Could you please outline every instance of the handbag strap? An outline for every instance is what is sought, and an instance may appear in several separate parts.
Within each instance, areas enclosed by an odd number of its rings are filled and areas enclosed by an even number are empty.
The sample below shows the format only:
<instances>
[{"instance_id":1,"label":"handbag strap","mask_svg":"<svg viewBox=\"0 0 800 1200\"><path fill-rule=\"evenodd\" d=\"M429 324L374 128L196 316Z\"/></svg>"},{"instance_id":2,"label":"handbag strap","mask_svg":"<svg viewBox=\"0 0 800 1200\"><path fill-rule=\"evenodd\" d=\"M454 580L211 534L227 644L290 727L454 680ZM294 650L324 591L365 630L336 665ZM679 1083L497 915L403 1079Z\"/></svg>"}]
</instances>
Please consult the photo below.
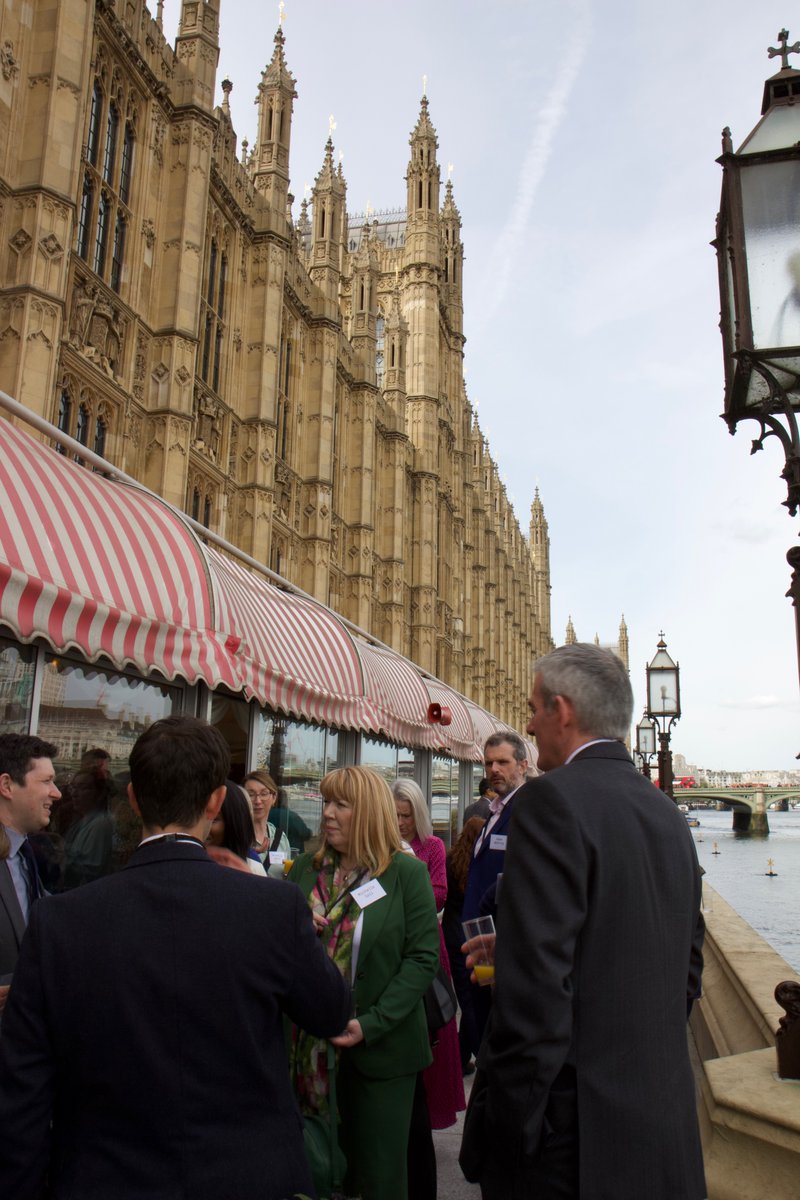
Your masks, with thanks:
<instances>
[{"instance_id":1,"label":"handbag strap","mask_svg":"<svg viewBox=\"0 0 800 1200\"><path fill-rule=\"evenodd\" d=\"M282 834L281 828L276 824L275 831L272 842L270 846L270 851L276 851L280 842Z\"/></svg>"}]
</instances>

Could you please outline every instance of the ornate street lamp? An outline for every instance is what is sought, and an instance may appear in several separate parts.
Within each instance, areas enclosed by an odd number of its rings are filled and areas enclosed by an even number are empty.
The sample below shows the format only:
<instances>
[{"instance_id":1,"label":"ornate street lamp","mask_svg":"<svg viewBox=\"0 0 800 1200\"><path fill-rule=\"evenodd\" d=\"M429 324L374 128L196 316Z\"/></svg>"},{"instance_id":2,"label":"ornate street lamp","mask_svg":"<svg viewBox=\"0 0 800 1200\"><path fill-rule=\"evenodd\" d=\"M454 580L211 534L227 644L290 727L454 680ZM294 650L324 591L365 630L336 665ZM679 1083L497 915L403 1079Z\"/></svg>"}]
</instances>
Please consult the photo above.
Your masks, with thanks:
<instances>
[{"instance_id":1,"label":"ornate street lamp","mask_svg":"<svg viewBox=\"0 0 800 1200\"><path fill-rule=\"evenodd\" d=\"M750 453L761 450L767 437L776 437L784 448L785 464L781 474L787 485L786 506L794 517L800 504L800 440L797 415L800 408L800 72L788 65L790 54L800 54L800 41L790 46L786 29L778 35L779 46L768 48L769 58L780 56L782 68L765 83L761 119L736 152L728 129L723 130L721 164L724 172L715 243L718 259L722 333L725 365L725 419L732 435L741 420L755 420L760 427ZM800 546L793 546L786 555L793 572L788 595L794 604L799 672L800 668Z\"/></svg>"},{"instance_id":2,"label":"ornate street lamp","mask_svg":"<svg viewBox=\"0 0 800 1200\"><path fill-rule=\"evenodd\" d=\"M646 708L643 716L636 728L636 750L642 764L642 773L646 778L650 779L650 757L656 753L656 733L654 721L648 716Z\"/></svg>"},{"instance_id":3,"label":"ornate street lamp","mask_svg":"<svg viewBox=\"0 0 800 1200\"><path fill-rule=\"evenodd\" d=\"M647 715L658 729L659 739L658 761L659 787L674 800L673 785L672 758L670 743L672 727L681 715L679 689L679 667L667 652L663 632L659 636L656 654L646 669L647 685Z\"/></svg>"}]
</instances>

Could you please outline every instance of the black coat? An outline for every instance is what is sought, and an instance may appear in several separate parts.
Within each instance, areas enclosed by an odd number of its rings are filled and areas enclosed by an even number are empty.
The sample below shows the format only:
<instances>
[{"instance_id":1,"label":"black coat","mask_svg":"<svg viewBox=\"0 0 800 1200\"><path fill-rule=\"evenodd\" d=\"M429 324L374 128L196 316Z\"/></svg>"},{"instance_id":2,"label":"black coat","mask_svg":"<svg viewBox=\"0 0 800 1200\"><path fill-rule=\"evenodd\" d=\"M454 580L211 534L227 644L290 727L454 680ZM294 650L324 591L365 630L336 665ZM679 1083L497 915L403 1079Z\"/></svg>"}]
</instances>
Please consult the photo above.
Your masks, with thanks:
<instances>
[{"instance_id":1,"label":"black coat","mask_svg":"<svg viewBox=\"0 0 800 1200\"><path fill-rule=\"evenodd\" d=\"M491 1021L481 1052L465 1132L461 1159L470 1174L480 1174L484 1200L510 1200L540 1194L531 1187L559 1091L566 1080L577 1103L579 1200L699 1200L706 1195L686 1027L687 995L695 994L701 966L700 876L694 846L684 818L672 801L639 774L621 743L600 743L583 750L570 765L549 772L526 784L516 799L499 903L495 993Z\"/></svg>"},{"instance_id":2,"label":"black coat","mask_svg":"<svg viewBox=\"0 0 800 1200\"><path fill-rule=\"evenodd\" d=\"M47 1160L53 1197L86 1200L277 1200L312 1188L303 1153L301 1123L290 1089L282 1016L321 1036L340 1033L349 1016L349 989L318 943L305 899L294 883L253 877L215 864L198 844L159 840L139 848L122 872L72 892L42 900L34 908L18 962L0 1037L0 1195L20 1200L38 1199ZM48 1153L48 1125L53 1116L52 1145Z\"/></svg>"}]
</instances>

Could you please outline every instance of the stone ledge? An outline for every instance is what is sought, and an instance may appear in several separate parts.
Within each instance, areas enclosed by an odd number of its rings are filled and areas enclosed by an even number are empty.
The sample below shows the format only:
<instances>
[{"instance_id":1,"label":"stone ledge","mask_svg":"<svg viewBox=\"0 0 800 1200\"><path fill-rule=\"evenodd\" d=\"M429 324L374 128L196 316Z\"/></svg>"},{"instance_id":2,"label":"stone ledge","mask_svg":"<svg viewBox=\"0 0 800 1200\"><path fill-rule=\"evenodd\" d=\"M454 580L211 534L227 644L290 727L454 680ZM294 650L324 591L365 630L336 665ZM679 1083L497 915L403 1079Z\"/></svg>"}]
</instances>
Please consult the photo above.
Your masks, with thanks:
<instances>
[{"instance_id":1,"label":"stone ledge","mask_svg":"<svg viewBox=\"0 0 800 1200\"><path fill-rule=\"evenodd\" d=\"M763 1200L765 1194L775 1200L796 1200L800 1175L800 1083L776 1080L776 1054L772 1047L709 1061L702 1065L700 1116L709 1200Z\"/></svg>"}]
</instances>

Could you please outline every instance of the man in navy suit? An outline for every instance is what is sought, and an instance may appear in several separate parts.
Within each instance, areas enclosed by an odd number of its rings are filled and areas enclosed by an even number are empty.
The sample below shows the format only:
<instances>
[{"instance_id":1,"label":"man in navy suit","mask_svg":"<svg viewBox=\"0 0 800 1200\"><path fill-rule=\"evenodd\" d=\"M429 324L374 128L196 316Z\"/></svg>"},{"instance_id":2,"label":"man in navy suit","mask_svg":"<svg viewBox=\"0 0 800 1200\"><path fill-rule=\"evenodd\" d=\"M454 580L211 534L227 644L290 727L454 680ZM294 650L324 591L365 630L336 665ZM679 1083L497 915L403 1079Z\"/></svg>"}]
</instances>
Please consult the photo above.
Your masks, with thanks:
<instances>
[{"instance_id":1,"label":"man in navy suit","mask_svg":"<svg viewBox=\"0 0 800 1200\"><path fill-rule=\"evenodd\" d=\"M3 1010L32 904L44 893L35 858L28 841L28 835L37 833L48 825L53 804L61 795L55 784L53 760L58 754L57 747L35 736L22 734L2 734L0 738L0 1014Z\"/></svg>"},{"instance_id":2,"label":"man in navy suit","mask_svg":"<svg viewBox=\"0 0 800 1200\"><path fill-rule=\"evenodd\" d=\"M0 1036L0 1194L19 1200L39 1200L47 1173L48 1197L96 1200L284 1200L297 1192L314 1193L304 1155L301 1120L290 1089L282 1017L324 1038L340 1033L349 1019L350 990L316 938L306 901L296 885L224 868L208 858L203 842L223 800L230 759L224 739L214 727L191 717L171 717L152 724L131 751L129 800L144 822L144 839L122 872L35 904L21 950Z\"/></svg>"},{"instance_id":3,"label":"man in navy suit","mask_svg":"<svg viewBox=\"0 0 800 1200\"><path fill-rule=\"evenodd\" d=\"M535 735L542 776L526 784L517 804L498 906L494 1000L466 1119L460 1162L469 1180L480 1182L483 1200L602 1200L701 1200L706 1193L686 1028L687 999L697 995L702 964L699 868L691 835L675 803L637 772L623 742L630 728L634 700L626 667L613 653L589 644L575 643L555 650L536 662L527 733Z\"/></svg>"},{"instance_id":4,"label":"man in navy suit","mask_svg":"<svg viewBox=\"0 0 800 1200\"><path fill-rule=\"evenodd\" d=\"M494 910L498 875L503 871L514 799L519 789L525 782L528 769L527 749L522 738L512 731L492 735L484 745L485 775L495 796L490 805L490 815L476 842L465 888L462 917L464 921ZM462 1063L467 1066L470 1052L476 1053L487 1021L491 1003L491 989L472 986L472 1009L475 1017L474 1030L478 1045L461 1046Z\"/></svg>"}]
</instances>

